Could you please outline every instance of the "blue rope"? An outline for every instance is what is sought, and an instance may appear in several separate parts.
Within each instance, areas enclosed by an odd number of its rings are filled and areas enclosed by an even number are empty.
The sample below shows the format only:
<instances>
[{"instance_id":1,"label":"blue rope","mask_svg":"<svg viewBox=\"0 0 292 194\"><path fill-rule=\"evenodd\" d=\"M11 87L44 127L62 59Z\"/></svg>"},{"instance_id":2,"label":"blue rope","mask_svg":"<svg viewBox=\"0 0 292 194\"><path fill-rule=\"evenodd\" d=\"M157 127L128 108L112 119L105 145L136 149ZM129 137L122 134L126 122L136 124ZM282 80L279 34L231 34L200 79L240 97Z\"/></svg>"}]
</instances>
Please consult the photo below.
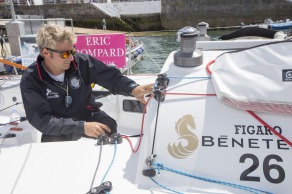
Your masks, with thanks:
<instances>
[{"instance_id":1,"label":"blue rope","mask_svg":"<svg viewBox=\"0 0 292 194\"><path fill-rule=\"evenodd\" d=\"M176 76L167 76L167 78L180 79L210 79L212 78L208 76L204 77L197 77L199 76L195 77L190 77ZM153 93L154 91L154 90L157 86L157 84L155 81L153 88Z\"/></svg>"},{"instance_id":2,"label":"blue rope","mask_svg":"<svg viewBox=\"0 0 292 194\"><path fill-rule=\"evenodd\" d=\"M151 180L159 186L165 189L174 193L180 194L184 194L183 193L179 192L176 191L166 187L160 184L151 177L149 177Z\"/></svg>"},{"instance_id":3,"label":"blue rope","mask_svg":"<svg viewBox=\"0 0 292 194\"><path fill-rule=\"evenodd\" d=\"M204 77L197 77L199 76L194 77L190 77L176 76L167 76L167 78L180 79L210 79L212 78L208 76Z\"/></svg>"},{"instance_id":4,"label":"blue rope","mask_svg":"<svg viewBox=\"0 0 292 194\"><path fill-rule=\"evenodd\" d=\"M101 182L101 185L104 181L104 180L106 177L108 173L112 166L116 156L117 144L117 140L115 140L114 149L114 155L110 165L109 166Z\"/></svg>"},{"instance_id":5,"label":"blue rope","mask_svg":"<svg viewBox=\"0 0 292 194\"><path fill-rule=\"evenodd\" d=\"M272 194L272 193L254 188L240 185L235 184L227 182L215 180L214 179L210 179L203 177L197 176L171 169L167 167L164 167L163 164L154 162L153 161L152 165L156 166L159 174L161 169L162 170L163 170L175 173L181 175L193 178L204 181L209 182L210 182L227 186L236 188L247 191L254 193L260 192L268 194Z\"/></svg>"}]
</instances>

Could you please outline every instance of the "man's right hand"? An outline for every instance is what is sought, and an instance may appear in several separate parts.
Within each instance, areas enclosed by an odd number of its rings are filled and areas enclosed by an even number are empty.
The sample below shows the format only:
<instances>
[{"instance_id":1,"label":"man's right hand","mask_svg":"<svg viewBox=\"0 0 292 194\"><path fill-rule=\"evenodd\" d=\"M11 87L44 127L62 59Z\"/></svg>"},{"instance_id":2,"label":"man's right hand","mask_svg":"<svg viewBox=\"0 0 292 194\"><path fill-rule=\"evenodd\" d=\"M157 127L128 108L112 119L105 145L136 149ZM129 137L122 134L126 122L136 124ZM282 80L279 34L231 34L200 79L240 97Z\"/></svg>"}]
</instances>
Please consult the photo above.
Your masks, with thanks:
<instances>
[{"instance_id":1,"label":"man's right hand","mask_svg":"<svg viewBox=\"0 0 292 194\"><path fill-rule=\"evenodd\" d=\"M105 131L111 132L110 128L107 126L101 123L97 122L85 122L84 125L84 129L85 135L96 138L98 138L98 136L104 133L105 133Z\"/></svg>"}]
</instances>

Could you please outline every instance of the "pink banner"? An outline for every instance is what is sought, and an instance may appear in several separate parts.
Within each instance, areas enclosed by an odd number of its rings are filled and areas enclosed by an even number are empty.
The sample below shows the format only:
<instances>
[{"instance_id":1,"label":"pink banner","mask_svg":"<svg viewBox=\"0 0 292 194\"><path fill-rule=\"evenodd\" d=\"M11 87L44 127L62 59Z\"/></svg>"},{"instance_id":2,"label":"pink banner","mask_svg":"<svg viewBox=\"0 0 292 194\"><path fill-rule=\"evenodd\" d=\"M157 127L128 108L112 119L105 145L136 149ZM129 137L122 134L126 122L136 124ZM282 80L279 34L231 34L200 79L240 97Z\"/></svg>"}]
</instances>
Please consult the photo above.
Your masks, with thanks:
<instances>
[{"instance_id":1,"label":"pink banner","mask_svg":"<svg viewBox=\"0 0 292 194\"><path fill-rule=\"evenodd\" d=\"M77 42L75 45L77 48L78 52L91 55L92 56L108 65L110 64L114 64L119 68L124 68L126 65L126 45L125 34L94 34L92 35L78 35L77 38Z\"/></svg>"}]
</instances>

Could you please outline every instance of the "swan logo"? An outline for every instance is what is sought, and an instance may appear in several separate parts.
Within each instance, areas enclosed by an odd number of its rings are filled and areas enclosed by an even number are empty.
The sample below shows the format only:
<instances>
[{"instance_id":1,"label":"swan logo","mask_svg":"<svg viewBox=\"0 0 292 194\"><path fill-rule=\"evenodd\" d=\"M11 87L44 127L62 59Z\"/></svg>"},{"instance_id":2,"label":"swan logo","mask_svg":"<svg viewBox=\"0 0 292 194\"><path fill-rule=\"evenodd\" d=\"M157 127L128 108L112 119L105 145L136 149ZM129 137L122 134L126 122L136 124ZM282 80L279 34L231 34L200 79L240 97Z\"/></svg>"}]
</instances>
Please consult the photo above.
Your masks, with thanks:
<instances>
[{"instance_id":1,"label":"swan logo","mask_svg":"<svg viewBox=\"0 0 292 194\"><path fill-rule=\"evenodd\" d=\"M290 69L288 70L283 70L282 73L282 80L285 81L292 81L292 70Z\"/></svg>"},{"instance_id":2,"label":"swan logo","mask_svg":"<svg viewBox=\"0 0 292 194\"><path fill-rule=\"evenodd\" d=\"M168 151L171 156L178 159L182 159L186 158L192 154L197 148L199 143L197 136L193 133L196 128L195 122L193 117L189 114L187 114L182 117L176 122L175 129L179 136L179 138L173 142L168 144Z\"/></svg>"}]
</instances>

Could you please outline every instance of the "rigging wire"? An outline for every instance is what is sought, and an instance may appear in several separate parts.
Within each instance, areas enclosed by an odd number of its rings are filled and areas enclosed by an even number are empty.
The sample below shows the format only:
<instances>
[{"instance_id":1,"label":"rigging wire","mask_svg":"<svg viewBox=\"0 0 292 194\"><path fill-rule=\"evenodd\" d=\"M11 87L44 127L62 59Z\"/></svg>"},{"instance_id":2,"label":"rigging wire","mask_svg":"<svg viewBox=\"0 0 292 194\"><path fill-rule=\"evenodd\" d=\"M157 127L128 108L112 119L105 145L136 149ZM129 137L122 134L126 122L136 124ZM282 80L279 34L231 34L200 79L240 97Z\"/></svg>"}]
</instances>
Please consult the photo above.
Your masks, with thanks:
<instances>
[{"instance_id":1,"label":"rigging wire","mask_svg":"<svg viewBox=\"0 0 292 194\"><path fill-rule=\"evenodd\" d=\"M161 69L161 68L150 55L147 51L143 48L144 51L147 55L152 61L159 69L160 71Z\"/></svg>"},{"instance_id":2,"label":"rigging wire","mask_svg":"<svg viewBox=\"0 0 292 194\"><path fill-rule=\"evenodd\" d=\"M157 125L159 113L160 103L161 96L159 94L158 98L157 102L158 100L158 102L156 114L156 118L155 122L154 133L153 137L152 148L151 154L153 157L154 153L155 141L156 137Z\"/></svg>"}]
</instances>

